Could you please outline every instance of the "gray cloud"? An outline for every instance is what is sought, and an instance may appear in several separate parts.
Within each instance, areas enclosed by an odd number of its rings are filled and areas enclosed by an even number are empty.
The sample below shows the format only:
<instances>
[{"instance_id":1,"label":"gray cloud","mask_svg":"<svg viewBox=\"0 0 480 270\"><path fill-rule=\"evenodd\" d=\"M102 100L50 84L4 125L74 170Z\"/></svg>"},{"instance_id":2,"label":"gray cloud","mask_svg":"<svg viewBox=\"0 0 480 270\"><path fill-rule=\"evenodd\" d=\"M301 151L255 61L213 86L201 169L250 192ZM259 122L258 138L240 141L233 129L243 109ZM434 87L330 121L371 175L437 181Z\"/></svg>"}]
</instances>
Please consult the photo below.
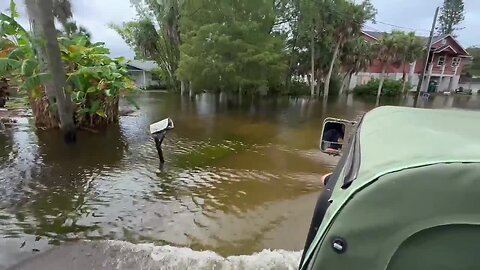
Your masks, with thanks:
<instances>
[{"instance_id":1,"label":"gray cloud","mask_svg":"<svg viewBox=\"0 0 480 270\"><path fill-rule=\"evenodd\" d=\"M117 33L108 27L109 23L118 24L131 20L136 16L134 8L130 6L130 2L127 0L72 0L74 19L81 25L87 28L92 34L92 38L94 42L105 42L106 46L111 50L111 55L115 57L122 56L132 59L134 55L132 51ZM22 1L16 1L21 15L20 23L26 28L28 25L28 21L26 17L26 12ZM4 11L9 7L8 0L0 0L0 10Z\"/></svg>"},{"instance_id":2,"label":"gray cloud","mask_svg":"<svg viewBox=\"0 0 480 270\"><path fill-rule=\"evenodd\" d=\"M116 57L121 56L129 58L133 58L133 52L116 32L108 27L109 23L118 24L131 20L135 17L135 10L130 6L130 2L127 0L98 0L94 1L90 0L73 0L74 17L77 22L87 28L92 33L94 41L105 42L107 47L111 50L111 55Z\"/></svg>"},{"instance_id":3,"label":"gray cloud","mask_svg":"<svg viewBox=\"0 0 480 270\"><path fill-rule=\"evenodd\" d=\"M109 23L119 24L131 20L135 17L135 10L130 4L130 0L72 0L74 11L74 17L80 24L85 26L93 35L94 41L103 41L111 51L112 56L124 56L128 58L133 58L133 52L125 43L116 32L108 27ZM396 28L382 23L387 23L409 28L416 29L419 35L428 35L428 29L430 29L434 11L436 6L441 6L444 0L371 0L378 11L377 18L378 24L368 24L368 27L383 31L389 31ZM480 0L465 0L466 12L466 19L461 26L466 28L458 32L458 38L462 44L466 47L474 45L480 45L480 35L478 29L480 29ZM27 22L23 5L23 1L17 1L22 15L21 23L26 26ZM0 10L4 11L8 6L8 0L0 0Z\"/></svg>"},{"instance_id":4,"label":"gray cloud","mask_svg":"<svg viewBox=\"0 0 480 270\"><path fill-rule=\"evenodd\" d=\"M395 29L408 31L408 29L399 28L379 23L382 22L419 30L417 34L427 36L431 27L434 14L436 7L443 5L443 0L407 0L372 0L372 2L378 10L377 18L378 24L369 23L368 26L382 31L389 31ZM476 0L464 0L466 13L465 20L461 26L465 28L457 32L458 40L466 47L476 45L480 45L480 21L480 1Z\"/></svg>"}]
</instances>

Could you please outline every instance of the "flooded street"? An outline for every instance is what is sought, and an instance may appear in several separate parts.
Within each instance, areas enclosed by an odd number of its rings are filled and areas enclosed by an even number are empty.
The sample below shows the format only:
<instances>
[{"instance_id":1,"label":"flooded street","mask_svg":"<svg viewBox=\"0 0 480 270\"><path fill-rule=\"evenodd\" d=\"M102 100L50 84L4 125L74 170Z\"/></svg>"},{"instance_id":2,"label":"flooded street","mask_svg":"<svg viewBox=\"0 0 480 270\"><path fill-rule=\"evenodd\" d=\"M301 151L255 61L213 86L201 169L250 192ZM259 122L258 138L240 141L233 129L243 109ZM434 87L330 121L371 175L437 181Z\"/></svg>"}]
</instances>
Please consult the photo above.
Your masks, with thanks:
<instances>
[{"instance_id":1,"label":"flooded street","mask_svg":"<svg viewBox=\"0 0 480 270\"><path fill-rule=\"evenodd\" d=\"M17 269L32 269L32 255L42 254L35 269L51 269L49 263L67 264L73 260L86 269L131 269L135 265L141 269L162 269L166 266L225 269L262 268L258 263L284 263L284 267L295 267L303 247L316 199L321 190L320 176L333 170L334 163L319 154L318 145L322 124L325 116L352 119L374 108L374 102L352 97L331 98L327 104L306 98L242 98L205 94L191 98L162 93L143 93L136 99L142 109L133 115L121 117L119 125L97 134L80 132L77 145L63 145L60 133L37 130L26 120L0 134L0 270L17 265ZM480 109L480 96L437 96L420 102L420 107ZM164 142L165 166L160 169L157 153L148 130L149 124L171 116L176 128L168 134ZM413 99L388 100L385 104L411 106Z\"/></svg>"}]
</instances>

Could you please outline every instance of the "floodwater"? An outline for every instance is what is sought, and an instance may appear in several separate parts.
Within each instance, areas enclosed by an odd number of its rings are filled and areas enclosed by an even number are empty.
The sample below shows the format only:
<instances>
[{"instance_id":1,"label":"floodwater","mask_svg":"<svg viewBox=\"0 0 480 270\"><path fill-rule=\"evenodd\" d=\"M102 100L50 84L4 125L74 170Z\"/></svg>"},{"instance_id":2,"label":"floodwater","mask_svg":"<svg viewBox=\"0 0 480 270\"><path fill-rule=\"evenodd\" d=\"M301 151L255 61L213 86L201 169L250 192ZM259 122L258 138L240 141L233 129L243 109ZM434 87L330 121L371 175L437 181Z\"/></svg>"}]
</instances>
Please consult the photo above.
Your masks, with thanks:
<instances>
[{"instance_id":1,"label":"floodwater","mask_svg":"<svg viewBox=\"0 0 480 270\"><path fill-rule=\"evenodd\" d=\"M322 123L326 116L353 119L375 107L373 102L352 97L331 98L327 104L306 98L230 98L225 95L202 94L192 98L163 93L143 93L136 99L142 109L133 115L121 117L119 125L97 134L80 132L77 145L64 145L58 132L36 130L28 120L22 118L16 126L0 132L0 269L62 269L67 265L75 269L296 269L316 200L321 191L320 176L333 170L334 162L319 153L318 146ZM160 168L153 141L148 133L149 124L171 116L176 128L168 134L164 142L165 166ZM420 107L480 109L480 98L476 96L437 96L429 100L421 99ZM412 99L387 100L386 104L412 106Z\"/></svg>"}]
</instances>

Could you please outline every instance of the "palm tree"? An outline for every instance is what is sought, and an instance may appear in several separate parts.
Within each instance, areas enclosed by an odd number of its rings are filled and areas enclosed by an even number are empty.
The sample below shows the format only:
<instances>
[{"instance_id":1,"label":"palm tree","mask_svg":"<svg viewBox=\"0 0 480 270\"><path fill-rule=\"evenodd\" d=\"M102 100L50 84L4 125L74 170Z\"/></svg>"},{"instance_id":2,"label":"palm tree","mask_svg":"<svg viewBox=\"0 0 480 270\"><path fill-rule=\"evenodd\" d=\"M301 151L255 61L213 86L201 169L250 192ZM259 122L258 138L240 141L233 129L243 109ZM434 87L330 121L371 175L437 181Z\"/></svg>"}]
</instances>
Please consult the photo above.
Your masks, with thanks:
<instances>
[{"instance_id":1,"label":"palm tree","mask_svg":"<svg viewBox=\"0 0 480 270\"><path fill-rule=\"evenodd\" d=\"M66 31L68 23L73 16L72 9L72 5L70 1L71 0L52 0L53 2L53 14L56 19L61 23L62 26Z\"/></svg>"},{"instance_id":2,"label":"palm tree","mask_svg":"<svg viewBox=\"0 0 480 270\"><path fill-rule=\"evenodd\" d=\"M34 36L45 41L44 44L36 44L36 51L40 64L43 68L48 70L52 77L50 84L45 86L45 90L49 100L50 106L56 105L57 110L60 121L60 126L65 135L66 142L71 142L75 140L75 125L73 119L73 108L71 99L65 88L66 84L66 76L63 63L61 59L60 49L57 38L57 31L55 27L53 9L53 4L52 0L25 0L27 11L30 19Z\"/></svg>"},{"instance_id":3,"label":"palm tree","mask_svg":"<svg viewBox=\"0 0 480 270\"><path fill-rule=\"evenodd\" d=\"M399 62L400 52L398 38L398 33L394 32L391 33L387 33L382 36L376 45L376 49L378 53L377 59L381 62L382 66L382 71L379 85L377 95L377 106L379 103L380 97L383 89L383 85L385 80L385 74L389 65Z\"/></svg>"},{"instance_id":4,"label":"palm tree","mask_svg":"<svg viewBox=\"0 0 480 270\"><path fill-rule=\"evenodd\" d=\"M87 38L87 39L89 43L91 42L92 34L84 27L78 24L74 21L73 20L69 20L63 27L65 31L58 33L61 35L65 35L68 37L72 38L81 36Z\"/></svg>"},{"instance_id":5,"label":"palm tree","mask_svg":"<svg viewBox=\"0 0 480 270\"><path fill-rule=\"evenodd\" d=\"M345 69L345 73L343 77L342 84L339 94L341 95L346 85L350 85L350 81L353 74L367 69L371 64L374 58L375 58L375 54L372 45L360 37L348 41L345 45L343 49L340 58L341 65Z\"/></svg>"},{"instance_id":6,"label":"palm tree","mask_svg":"<svg viewBox=\"0 0 480 270\"><path fill-rule=\"evenodd\" d=\"M324 90L324 96L327 97L329 91L331 78L340 50L351 37L356 37L360 35L363 24L367 21L372 19L375 15L375 10L369 1L365 1L361 4L358 5L348 1L333 1L335 14L332 22L333 26L332 32L335 40L335 47L330 65L329 70L325 79Z\"/></svg>"},{"instance_id":7,"label":"palm tree","mask_svg":"<svg viewBox=\"0 0 480 270\"><path fill-rule=\"evenodd\" d=\"M403 71L403 78L402 76L403 81L402 92L406 93L407 77L405 66L407 63L411 63L417 60L419 56L423 55L423 49L424 45L421 39L416 36L414 32L410 32L410 33L399 36L400 47L401 53L400 51L401 57L401 64Z\"/></svg>"}]
</instances>

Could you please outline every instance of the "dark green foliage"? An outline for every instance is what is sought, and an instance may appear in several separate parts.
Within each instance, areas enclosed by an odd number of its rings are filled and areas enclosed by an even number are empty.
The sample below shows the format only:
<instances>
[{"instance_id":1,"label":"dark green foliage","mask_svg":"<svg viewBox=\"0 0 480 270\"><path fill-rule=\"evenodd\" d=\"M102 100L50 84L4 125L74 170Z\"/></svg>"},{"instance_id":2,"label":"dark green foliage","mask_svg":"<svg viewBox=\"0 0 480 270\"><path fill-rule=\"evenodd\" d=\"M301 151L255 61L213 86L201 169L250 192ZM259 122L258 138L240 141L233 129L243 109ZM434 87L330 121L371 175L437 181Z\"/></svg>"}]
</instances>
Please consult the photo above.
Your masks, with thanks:
<instances>
[{"instance_id":1,"label":"dark green foliage","mask_svg":"<svg viewBox=\"0 0 480 270\"><path fill-rule=\"evenodd\" d=\"M286 94L293 96L305 96L310 95L310 87L308 83L299 81L292 81L290 85L290 87L288 91L285 91Z\"/></svg>"},{"instance_id":2,"label":"dark green foliage","mask_svg":"<svg viewBox=\"0 0 480 270\"><path fill-rule=\"evenodd\" d=\"M327 93L331 96L338 95L342 84L342 78L337 74L339 73L335 73L331 78L329 88L329 93Z\"/></svg>"},{"instance_id":3,"label":"dark green foliage","mask_svg":"<svg viewBox=\"0 0 480 270\"><path fill-rule=\"evenodd\" d=\"M284 88L282 90L280 93L291 96L310 96L310 86L308 82L304 82L295 80L290 81L290 86L288 89ZM340 76L335 73L332 77L331 80L329 88L329 96L331 96L338 95L341 87L342 81L342 80L341 76ZM322 82L320 86L323 89L324 84Z\"/></svg>"},{"instance_id":4,"label":"dark green foliage","mask_svg":"<svg viewBox=\"0 0 480 270\"><path fill-rule=\"evenodd\" d=\"M382 92L382 96L391 97L398 96L402 94L402 86L403 82L401 80L397 80L385 79ZM379 79L372 79L366 84L355 87L353 91L355 95L376 96L380 81Z\"/></svg>"},{"instance_id":5,"label":"dark green foliage","mask_svg":"<svg viewBox=\"0 0 480 270\"><path fill-rule=\"evenodd\" d=\"M473 58L473 59L468 60L464 69L464 75L468 77L476 76L480 76L480 48L476 47L473 47L466 49Z\"/></svg>"},{"instance_id":6,"label":"dark green foliage","mask_svg":"<svg viewBox=\"0 0 480 270\"><path fill-rule=\"evenodd\" d=\"M184 0L131 0L132 5L137 9L138 18L134 21L125 23L121 25L111 25L111 27L119 33L126 42L134 51L137 59L153 60L157 62L161 70L162 75L166 80L166 84L174 89L177 89L178 81L176 73L180 59L180 41L179 22L182 17L181 11L184 4Z\"/></svg>"},{"instance_id":7,"label":"dark green foliage","mask_svg":"<svg viewBox=\"0 0 480 270\"><path fill-rule=\"evenodd\" d=\"M439 26L437 30L439 34L454 34L455 31L463 29L458 27L459 24L464 21L465 17L464 4L464 0L444 0L444 3L441 9L441 13L439 19Z\"/></svg>"},{"instance_id":8,"label":"dark green foliage","mask_svg":"<svg viewBox=\"0 0 480 270\"><path fill-rule=\"evenodd\" d=\"M238 91L245 92L253 90L258 91L270 85L274 85L283 80L286 69L286 58L282 50L284 46L282 38L270 32L275 20L274 9L270 1L262 0L237 0L233 1L213 0L196 0L187 2L185 13L190 15L182 17L181 26L182 40L180 65L177 73L180 79L192 82L191 86L196 91L207 90ZM215 9L204 9L203 6L215 6Z\"/></svg>"}]
</instances>

